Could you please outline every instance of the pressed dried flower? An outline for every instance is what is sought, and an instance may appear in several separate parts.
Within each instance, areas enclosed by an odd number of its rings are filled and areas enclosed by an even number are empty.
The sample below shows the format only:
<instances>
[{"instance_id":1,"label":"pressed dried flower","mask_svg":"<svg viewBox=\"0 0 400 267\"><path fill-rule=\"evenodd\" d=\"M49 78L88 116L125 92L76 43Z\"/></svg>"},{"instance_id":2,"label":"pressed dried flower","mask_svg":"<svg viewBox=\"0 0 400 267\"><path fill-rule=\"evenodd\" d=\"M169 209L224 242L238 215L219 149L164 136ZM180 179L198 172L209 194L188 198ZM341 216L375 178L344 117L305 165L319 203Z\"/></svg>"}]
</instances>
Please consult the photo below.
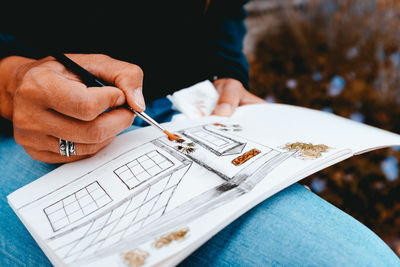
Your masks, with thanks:
<instances>
[{"instance_id":1,"label":"pressed dried flower","mask_svg":"<svg viewBox=\"0 0 400 267\"><path fill-rule=\"evenodd\" d=\"M126 264L130 267L135 267L142 266L145 262L147 258L149 255L148 253L139 249L134 249L123 254L123 259Z\"/></svg>"},{"instance_id":2,"label":"pressed dried flower","mask_svg":"<svg viewBox=\"0 0 400 267\"><path fill-rule=\"evenodd\" d=\"M189 143L183 143L179 145L176 146L176 149L186 154L188 154L192 153L196 150L195 147L195 143L191 142Z\"/></svg>"},{"instance_id":3,"label":"pressed dried flower","mask_svg":"<svg viewBox=\"0 0 400 267\"><path fill-rule=\"evenodd\" d=\"M160 237L154 242L154 246L158 248L160 248L169 244L174 241L180 241L184 239L189 230L188 228L184 228L172 232L168 234L164 235Z\"/></svg>"},{"instance_id":4,"label":"pressed dried flower","mask_svg":"<svg viewBox=\"0 0 400 267\"><path fill-rule=\"evenodd\" d=\"M316 145L311 144L313 143L308 143L297 142L293 143L287 144L282 148L291 151L298 151L297 157L304 159L314 159L318 158L322 156L322 153L327 152L330 148L326 145L322 144Z\"/></svg>"}]
</instances>

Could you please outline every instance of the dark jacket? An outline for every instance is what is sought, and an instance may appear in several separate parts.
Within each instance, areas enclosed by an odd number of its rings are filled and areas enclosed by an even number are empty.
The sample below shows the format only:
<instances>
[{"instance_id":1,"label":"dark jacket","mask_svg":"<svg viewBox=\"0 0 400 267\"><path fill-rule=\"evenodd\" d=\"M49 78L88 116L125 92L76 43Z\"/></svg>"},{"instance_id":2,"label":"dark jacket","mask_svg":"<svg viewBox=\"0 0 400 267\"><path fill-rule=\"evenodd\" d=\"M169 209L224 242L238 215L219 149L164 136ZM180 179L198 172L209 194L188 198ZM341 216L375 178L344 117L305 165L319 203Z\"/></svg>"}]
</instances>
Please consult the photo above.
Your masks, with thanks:
<instances>
[{"instance_id":1,"label":"dark jacket","mask_svg":"<svg viewBox=\"0 0 400 267\"><path fill-rule=\"evenodd\" d=\"M47 56L49 50L56 49L66 53L100 53L136 64L144 70L144 84L143 89L146 101L161 97L199 81L215 77L229 77L237 79L247 87L248 83L248 65L242 50L242 43L246 31L244 21L246 13L243 7L245 0L211 0L207 8L205 0L145 1L124 1L114 0L103 4L99 2L83 1L77 6L63 1L64 5L50 6L33 1L29 4L15 5L2 12L0 35L0 56L17 55L39 58Z\"/></svg>"}]
</instances>

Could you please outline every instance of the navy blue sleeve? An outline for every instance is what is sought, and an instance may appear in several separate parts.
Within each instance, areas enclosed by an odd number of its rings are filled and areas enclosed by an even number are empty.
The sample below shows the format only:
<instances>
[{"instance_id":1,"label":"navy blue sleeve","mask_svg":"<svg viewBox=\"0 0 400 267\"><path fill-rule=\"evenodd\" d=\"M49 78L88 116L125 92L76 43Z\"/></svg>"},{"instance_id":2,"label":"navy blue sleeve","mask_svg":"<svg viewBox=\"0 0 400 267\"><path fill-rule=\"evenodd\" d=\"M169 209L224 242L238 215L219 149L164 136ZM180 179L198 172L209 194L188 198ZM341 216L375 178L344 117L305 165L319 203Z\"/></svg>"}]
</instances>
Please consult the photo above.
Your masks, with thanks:
<instances>
[{"instance_id":1,"label":"navy blue sleeve","mask_svg":"<svg viewBox=\"0 0 400 267\"><path fill-rule=\"evenodd\" d=\"M17 40L13 34L8 33L4 32L0 32L0 59L4 58L5 57L15 55L29 57L35 57L36 55L35 51L33 47L33 46L28 45L24 42Z\"/></svg>"},{"instance_id":2,"label":"navy blue sleeve","mask_svg":"<svg viewBox=\"0 0 400 267\"><path fill-rule=\"evenodd\" d=\"M210 79L221 78L233 78L239 80L248 90L249 74L249 69L247 59L243 51L243 42L246 32L246 27L244 21L247 13L243 5L248 1L242 0L212 1L206 14L206 18L205 29L209 54L208 59L208 67L210 71Z\"/></svg>"},{"instance_id":3,"label":"navy blue sleeve","mask_svg":"<svg viewBox=\"0 0 400 267\"><path fill-rule=\"evenodd\" d=\"M12 35L0 32L0 59L10 55L14 54L16 49L16 43L14 38Z\"/></svg>"}]
</instances>

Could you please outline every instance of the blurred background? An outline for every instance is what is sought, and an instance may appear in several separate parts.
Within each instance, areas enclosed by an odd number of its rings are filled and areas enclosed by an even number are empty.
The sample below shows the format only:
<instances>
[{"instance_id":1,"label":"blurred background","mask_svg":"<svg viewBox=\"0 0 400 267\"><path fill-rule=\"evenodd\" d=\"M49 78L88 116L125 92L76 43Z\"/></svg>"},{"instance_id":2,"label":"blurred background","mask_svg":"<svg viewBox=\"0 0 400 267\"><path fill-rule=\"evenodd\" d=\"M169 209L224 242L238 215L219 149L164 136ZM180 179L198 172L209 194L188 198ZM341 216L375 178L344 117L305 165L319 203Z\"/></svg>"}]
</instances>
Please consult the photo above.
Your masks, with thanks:
<instances>
[{"instance_id":1,"label":"blurred background","mask_svg":"<svg viewBox=\"0 0 400 267\"><path fill-rule=\"evenodd\" d=\"M246 6L248 13L246 24L248 28L244 49L250 64L250 84L252 92L271 102L299 105L332 113L400 134L400 1L392 0L251 0ZM400 183L399 172L400 146L371 152L354 157L309 177L301 182L327 201L356 218L376 233L400 256Z\"/></svg>"}]
</instances>

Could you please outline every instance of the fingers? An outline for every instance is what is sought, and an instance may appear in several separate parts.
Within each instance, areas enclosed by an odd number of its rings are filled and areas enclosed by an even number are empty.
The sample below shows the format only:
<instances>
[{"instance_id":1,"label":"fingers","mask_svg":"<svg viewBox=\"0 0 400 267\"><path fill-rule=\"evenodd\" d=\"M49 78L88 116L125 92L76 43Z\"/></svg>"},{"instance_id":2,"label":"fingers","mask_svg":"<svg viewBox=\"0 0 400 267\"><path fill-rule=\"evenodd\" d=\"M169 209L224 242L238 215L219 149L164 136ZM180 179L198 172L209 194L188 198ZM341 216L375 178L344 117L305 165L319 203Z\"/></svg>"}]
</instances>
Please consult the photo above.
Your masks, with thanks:
<instances>
[{"instance_id":1,"label":"fingers","mask_svg":"<svg viewBox=\"0 0 400 267\"><path fill-rule=\"evenodd\" d=\"M30 155L33 159L43 162L48 163L64 163L71 162L87 158L91 156L93 155L77 155L68 157L62 156L58 153L59 154L55 153L46 151L40 151L25 147L24 148L26 152L26 153Z\"/></svg>"},{"instance_id":2,"label":"fingers","mask_svg":"<svg viewBox=\"0 0 400 267\"><path fill-rule=\"evenodd\" d=\"M65 140L73 141L80 143L94 144L103 142L115 136L129 127L133 123L134 115L132 112L125 109L115 109L103 114L92 121L82 121L76 120L54 113L49 113L47 121L43 123L49 129L48 134Z\"/></svg>"},{"instance_id":3,"label":"fingers","mask_svg":"<svg viewBox=\"0 0 400 267\"><path fill-rule=\"evenodd\" d=\"M95 54L82 56L82 55L69 54L68 56L86 69L105 81L115 85L124 92L128 103L132 108L140 112L144 111L145 107L145 104L142 92L143 78L143 71L136 65L114 59L105 55L99 55Z\"/></svg>"},{"instance_id":4,"label":"fingers","mask_svg":"<svg viewBox=\"0 0 400 267\"><path fill-rule=\"evenodd\" d=\"M13 117L14 127L14 131L17 130L31 132L37 132L45 135L49 135L66 140L73 141L79 143L84 143L91 144L100 143L118 134L129 127L132 123L134 118L134 114L126 109L114 109L101 115L92 121L80 121L49 110L42 110L38 109L31 113L24 110L16 110ZM22 105L24 101L19 104Z\"/></svg>"},{"instance_id":5,"label":"fingers","mask_svg":"<svg viewBox=\"0 0 400 267\"><path fill-rule=\"evenodd\" d=\"M63 163L70 162L90 157L98 152L110 143L111 143L117 133L109 133L105 135L94 133L95 129L89 126L91 132L90 134L91 138L83 137L79 136L76 140L73 135L79 133L78 129L70 129L74 134L64 134L70 138L62 137L62 139L74 142L75 146L76 155L68 157L60 155L59 138L47 135L39 131L26 130L19 128L14 128L14 137L17 143L24 147L25 151L34 159L40 161L48 163ZM130 115L132 113L124 109L114 111L126 113ZM81 140L88 140L92 143L80 143ZM107 124L105 119L100 125L104 123ZM106 138L109 134L112 137Z\"/></svg>"},{"instance_id":6,"label":"fingers","mask_svg":"<svg viewBox=\"0 0 400 267\"><path fill-rule=\"evenodd\" d=\"M247 91L246 90L243 94L239 104L241 107L241 105L258 104L266 103L267 102L263 99Z\"/></svg>"},{"instance_id":7,"label":"fingers","mask_svg":"<svg viewBox=\"0 0 400 267\"><path fill-rule=\"evenodd\" d=\"M228 117L231 116L239 104L242 96L243 90L244 89L242 85L239 81L231 79L221 79L214 82L216 88L220 95L219 99L213 114L220 116L224 116Z\"/></svg>"},{"instance_id":8,"label":"fingers","mask_svg":"<svg viewBox=\"0 0 400 267\"><path fill-rule=\"evenodd\" d=\"M125 97L123 92L117 88L109 86L103 87L87 87L78 81L67 79L65 77L47 70L42 70L35 74L42 76L46 82L42 84L41 90L37 93L42 97L36 95L33 97L38 97L44 106L66 115L70 117L85 121L89 121L93 120L103 112L109 108L122 105L125 101Z\"/></svg>"},{"instance_id":9,"label":"fingers","mask_svg":"<svg viewBox=\"0 0 400 267\"><path fill-rule=\"evenodd\" d=\"M119 106L125 103L125 97L123 92L117 88L113 87L91 87L80 90L74 90L71 85L71 91L63 93L60 89L58 92L57 97L52 98L49 102L49 108L73 118L84 121L92 121L108 109ZM64 100L68 98L68 102Z\"/></svg>"},{"instance_id":10,"label":"fingers","mask_svg":"<svg viewBox=\"0 0 400 267\"><path fill-rule=\"evenodd\" d=\"M214 114L220 116L224 116L228 117L232 115L235 109L236 109L240 102L240 96L236 94L236 91L227 89L228 90L223 90L221 94L220 95L219 100L216 107L214 111Z\"/></svg>"},{"instance_id":11,"label":"fingers","mask_svg":"<svg viewBox=\"0 0 400 267\"><path fill-rule=\"evenodd\" d=\"M23 132L17 131L17 142L24 147L30 149L31 151L44 152L51 152L56 154L60 154L59 138L35 132ZM75 142L75 151L77 156L91 155L95 154L106 146L111 143L114 138L114 136L102 142L93 144L77 143L73 140L68 140L74 142Z\"/></svg>"},{"instance_id":12,"label":"fingers","mask_svg":"<svg viewBox=\"0 0 400 267\"><path fill-rule=\"evenodd\" d=\"M243 87L242 83L234 79L226 78L228 79L220 79L215 81L214 85L219 93L220 94L218 102L213 113L214 115L230 117L239 105L243 105L252 104L265 103L265 101L257 96L249 92Z\"/></svg>"},{"instance_id":13,"label":"fingers","mask_svg":"<svg viewBox=\"0 0 400 267\"><path fill-rule=\"evenodd\" d=\"M18 125L27 125L28 129L23 126L14 127L14 137L17 143L24 147L25 151L33 158L42 162L53 163L70 162L92 156L110 143L116 135L131 125L134 117L133 113L125 109L115 109L98 117L93 121L88 122L76 120L51 111L46 111L46 115L40 114L34 114L39 117L30 117L31 124L22 124L20 119L16 119ZM59 138L74 142L75 146L76 155L68 157L60 156Z\"/></svg>"},{"instance_id":14,"label":"fingers","mask_svg":"<svg viewBox=\"0 0 400 267\"><path fill-rule=\"evenodd\" d=\"M79 78L51 57L35 61L24 67L19 76L18 85L13 96L13 109L12 116L15 140L22 145L29 155L38 160L51 163L60 162L68 162L91 156L110 143L113 138L132 124L135 115L130 111L122 108L105 111L110 108L118 107L127 101L135 110L144 111L144 103L141 90L143 74L138 66L124 62L102 55L71 55L71 59L109 83L115 84L117 86L88 87L81 82ZM75 143L76 155L69 157L61 156L59 149L59 138L70 141Z\"/></svg>"}]
</instances>

